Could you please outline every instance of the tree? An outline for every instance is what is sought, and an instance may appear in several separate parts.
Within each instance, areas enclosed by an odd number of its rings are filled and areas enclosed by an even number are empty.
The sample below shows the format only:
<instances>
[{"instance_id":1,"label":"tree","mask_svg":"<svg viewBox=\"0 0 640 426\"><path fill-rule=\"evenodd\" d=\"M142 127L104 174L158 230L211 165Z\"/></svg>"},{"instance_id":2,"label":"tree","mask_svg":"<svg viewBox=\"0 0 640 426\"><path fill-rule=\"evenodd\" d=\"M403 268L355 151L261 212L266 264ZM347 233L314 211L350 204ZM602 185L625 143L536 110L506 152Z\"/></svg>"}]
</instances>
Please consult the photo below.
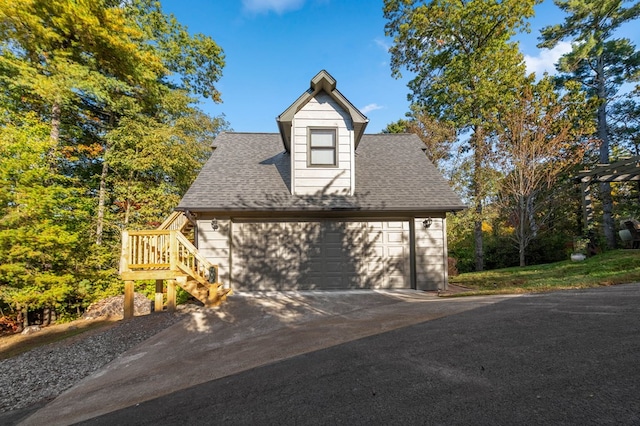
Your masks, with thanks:
<instances>
[{"instance_id":1,"label":"tree","mask_svg":"<svg viewBox=\"0 0 640 426\"><path fill-rule=\"evenodd\" d=\"M402 67L416 75L409 84L411 101L438 121L453 123L460 136L470 133L467 144L473 155L472 188L475 217L474 233L476 270L483 270L482 224L483 218L483 203L486 193L488 156L491 151L487 123L492 122L497 106L513 97L515 83L524 77L524 62L516 43L509 40L519 29L528 29L526 19L534 14L533 7L539 0L515 0L493 1L475 0L451 1L384 0L384 16L388 21L385 27L386 35L394 37L394 43L390 50L393 76L400 76Z\"/></svg>"},{"instance_id":2,"label":"tree","mask_svg":"<svg viewBox=\"0 0 640 426\"><path fill-rule=\"evenodd\" d=\"M588 121L581 117L582 106L587 103L575 87L561 96L555 92L552 78L546 76L537 83L533 82L533 75L520 88L521 95L509 108L498 114L499 129L498 133L500 158L504 176L501 180L498 200L514 228L513 239L518 247L520 267L526 265L526 250L530 242L537 237L540 231L552 216L554 196L552 189L560 176L581 162L589 147L589 143L584 143L584 135L589 135L593 130Z\"/></svg>"},{"instance_id":3,"label":"tree","mask_svg":"<svg viewBox=\"0 0 640 426\"><path fill-rule=\"evenodd\" d=\"M175 207L194 179L211 152L211 144L218 132L228 127L223 117L212 118L190 105L191 99L185 92L174 90L163 97L159 106L162 113L152 116L140 114L122 119L119 126L107 134L105 141L109 149L105 154L104 162L109 164L110 175L105 184L111 189L107 198L112 207L108 215L109 222L113 230L128 228L148 229L157 227L167 213Z\"/></svg>"},{"instance_id":4,"label":"tree","mask_svg":"<svg viewBox=\"0 0 640 426\"><path fill-rule=\"evenodd\" d=\"M87 210L81 186L72 178L53 173L49 166L48 155L54 142L50 137L47 124L40 122L34 114L25 114L18 117L3 111L2 130L0 137L0 235L0 297L18 312L40 309L63 311L73 301L78 285L82 278L82 266L87 240ZM27 322L25 314L22 319Z\"/></svg>"},{"instance_id":5,"label":"tree","mask_svg":"<svg viewBox=\"0 0 640 426\"><path fill-rule=\"evenodd\" d=\"M383 131L385 133L412 133L418 135L425 145L426 150L426 154L432 163L442 171L445 161L451 158L452 147L456 140L456 133L453 127L445 123L439 121L428 114L414 107L411 113L407 113L407 119L402 119L388 125Z\"/></svg>"},{"instance_id":6,"label":"tree","mask_svg":"<svg viewBox=\"0 0 640 426\"><path fill-rule=\"evenodd\" d=\"M228 124L223 117L210 118L196 107L199 96L221 101L216 85L224 65L224 53L210 37L190 34L173 16L162 13L159 2L148 0L121 1L117 0L0 0L0 200L0 299L18 310L56 309L63 312L82 307L115 282L120 230L125 226L148 226L161 220L171 210L208 156L211 139Z\"/></svg>"},{"instance_id":7,"label":"tree","mask_svg":"<svg viewBox=\"0 0 640 426\"><path fill-rule=\"evenodd\" d=\"M618 148L622 155L631 155L635 156L640 155L640 104L634 99L633 94L629 94L626 98L612 105L610 115L611 119L611 123L608 127L611 134L611 139Z\"/></svg>"},{"instance_id":8,"label":"tree","mask_svg":"<svg viewBox=\"0 0 640 426\"><path fill-rule=\"evenodd\" d=\"M638 80L640 68L640 54L630 40L614 38L616 30L623 24L637 18L640 14L640 3L617 0L588 1L584 0L554 0L555 4L568 15L563 23L542 28L539 47L552 48L561 40L571 40L573 49L559 60L557 69L564 74L564 80L570 79L580 82L588 94L598 100L595 112L597 123L597 135L601 142L599 153L599 161L606 164L610 162L610 138L607 120L607 110L609 102L624 82ZM603 208L603 220L604 232L608 247L615 248L616 244L615 226L612 213L613 207L610 182L602 182L600 186ZM624 7L624 3L632 3L630 7Z\"/></svg>"}]
</instances>

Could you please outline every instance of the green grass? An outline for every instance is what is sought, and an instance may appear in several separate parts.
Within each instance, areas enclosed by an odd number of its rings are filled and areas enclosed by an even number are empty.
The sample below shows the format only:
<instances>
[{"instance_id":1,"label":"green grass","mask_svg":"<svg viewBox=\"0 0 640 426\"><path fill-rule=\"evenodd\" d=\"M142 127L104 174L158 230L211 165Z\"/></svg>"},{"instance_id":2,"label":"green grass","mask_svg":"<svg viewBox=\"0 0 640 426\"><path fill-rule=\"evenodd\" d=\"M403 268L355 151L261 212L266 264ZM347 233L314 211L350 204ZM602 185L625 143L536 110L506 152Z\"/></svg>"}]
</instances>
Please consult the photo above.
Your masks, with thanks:
<instances>
[{"instance_id":1,"label":"green grass","mask_svg":"<svg viewBox=\"0 0 640 426\"><path fill-rule=\"evenodd\" d=\"M449 278L449 283L464 286L472 290L458 295L498 294L544 292L554 290L587 288L635 282L640 282L640 250L626 250L615 250L596 255L581 262L564 261L550 264L508 268L495 270L460 274Z\"/></svg>"}]
</instances>

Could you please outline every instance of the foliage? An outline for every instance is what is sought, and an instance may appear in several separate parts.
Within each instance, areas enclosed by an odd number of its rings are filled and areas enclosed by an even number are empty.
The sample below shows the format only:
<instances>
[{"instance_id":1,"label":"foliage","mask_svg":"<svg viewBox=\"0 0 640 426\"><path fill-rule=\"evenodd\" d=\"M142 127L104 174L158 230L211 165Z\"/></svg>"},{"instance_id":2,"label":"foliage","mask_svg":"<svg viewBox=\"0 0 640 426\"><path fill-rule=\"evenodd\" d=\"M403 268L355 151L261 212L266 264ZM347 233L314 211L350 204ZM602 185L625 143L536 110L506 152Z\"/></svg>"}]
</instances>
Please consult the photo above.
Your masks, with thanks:
<instances>
[{"instance_id":1,"label":"foliage","mask_svg":"<svg viewBox=\"0 0 640 426\"><path fill-rule=\"evenodd\" d=\"M425 145L427 156L434 165L442 171L445 166L445 162L451 158L451 152L456 139L456 132L454 128L446 123L439 121L414 105L411 113L407 113L407 120L402 119L388 125L383 131L383 133L413 133L419 136L422 141Z\"/></svg>"},{"instance_id":2,"label":"foliage","mask_svg":"<svg viewBox=\"0 0 640 426\"><path fill-rule=\"evenodd\" d=\"M79 185L74 185L74 179L52 173L46 158L53 142L49 137L47 126L37 121L33 114L27 114L24 120L4 122L0 139L0 187L3 188L0 223L0 296L16 307L42 308L47 306L61 309L74 306L76 294L82 290L78 282L85 254L80 248L85 242L87 215L86 200Z\"/></svg>"},{"instance_id":3,"label":"foliage","mask_svg":"<svg viewBox=\"0 0 640 426\"><path fill-rule=\"evenodd\" d=\"M118 2L110 0L0 0L0 300L16 311L55 310L59 316L75 315L96 298L121 292L122 286L117 277L121 229L157 226L173 208L207 158L212 137L228 126L223 117L210 118L197 108L197 96L221 101L216 86L224 65L223 51L212 39L200 34L192 35L173 16L162 13L159 1L145 0Z\"/></svg>"},{"instance_id":4,"label":"foliage","mask_svg":"<svg viewBox=\"0 0 640 426\"><path fill-rule=\"evenodd\" d=\"M612 153L615 158L640 155L640 105L634 97L639 93L628 93L622 100L612 105L610 112L611 122L609 128L611 133L612 145Z\"/></svg>"},{"instance_id":5,"label":"foliage","mask_svg":"<svg viewBox=\"0 0 640 426\"><path fill-rule=\"evenodd\" d=\"M443 0L430 2L393 0L384 0L384 16L388 21L385 27L386 34L394 38L394 43L390 50L393 75L400 77L403 67L416 76L409 82L410 98L419 110L439 121L451 123L459 134L470 131L467 147L473 154L471 185L475 225L474 232L476 267L480 271L483 267L482 233L483 205L489 180L492 148L488 139L491 129L487 127L501 104L508 104L515 93L516 83L524 77L524 61L516 43L509 40L518 31L527 29L526 18L533 16L536 0L511 0L499 1L468 0L457 2Z\"/></svg>"},{"instance_id":6,"label":"foliage","mask_svg":"<svg viewBox=\"0 0 640 426\"><path fill-rule=\"evenodd\" d=\"M564 39L572 42L572 50L560 58L557 68L562 74L561 81L573 80L580 83L587 94L597 100L592 110L597 121L597 136L600 140L599 162L605 164L610 161L610 138L608 126L608 105L624 82L637 81L640 76L640 54L630 40L625 38L615 38L615 30L623 24L636 19L640 16L640 3L634 2L628 7L623 7L629 1L619 0L604 0L595 2L586 0L554 0L555 4L563 11L567 13L564 23L542 28L539 47L552 48ZM608 246L612 248L616 246L614 218L610 184L604 181L600 186L603 208L603 219L604 231Z\"/></svg>"},{"instance_id":7,"label":"foliage","mask_svg":"<svg viewBox=\"0 0 640 426\"><path fill-rule=\"evenodd\" d=\"M526 266L526 249L545 227L553 212L555 194L552 189L557 185L559 177L577 164L581 164L585 154L591 147L584 138L594 132L587 117L581 116L584 97L577 91L567 91L562 97L553 90L553 80L547 76L535 84L532 77L521 85L520 95L509 108L499 114L498 120L501 125L497 131L499 159L504 175L500 182L497 200L513 229L512 238L518 248L520 266Z\"/></svg>"}]
</instances>

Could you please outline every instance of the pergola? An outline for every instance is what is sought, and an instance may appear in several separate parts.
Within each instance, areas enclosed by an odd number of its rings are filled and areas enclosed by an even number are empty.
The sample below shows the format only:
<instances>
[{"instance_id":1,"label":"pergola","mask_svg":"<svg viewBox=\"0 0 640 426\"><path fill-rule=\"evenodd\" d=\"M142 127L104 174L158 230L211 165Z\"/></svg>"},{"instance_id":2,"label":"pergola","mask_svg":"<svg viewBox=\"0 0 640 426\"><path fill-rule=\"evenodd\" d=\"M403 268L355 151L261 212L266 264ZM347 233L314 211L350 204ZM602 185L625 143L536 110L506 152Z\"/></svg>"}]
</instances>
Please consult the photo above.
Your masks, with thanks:
<instances>
[{"instance_id":1,"label":"pergola","mask_svg":"<svg viewBox=\"0 0 640 426\"><path fill-rule=\"evenodd\" d=\"M580 171L574 179L581 184L583 208L583 218L586 230L593 219L593 213L591 192L590 185L595 182L617 182L640 181L640 156L632 156L634 157L625 158L609 164L597 164L592 169Z\"/></svg>"}]
</instances>

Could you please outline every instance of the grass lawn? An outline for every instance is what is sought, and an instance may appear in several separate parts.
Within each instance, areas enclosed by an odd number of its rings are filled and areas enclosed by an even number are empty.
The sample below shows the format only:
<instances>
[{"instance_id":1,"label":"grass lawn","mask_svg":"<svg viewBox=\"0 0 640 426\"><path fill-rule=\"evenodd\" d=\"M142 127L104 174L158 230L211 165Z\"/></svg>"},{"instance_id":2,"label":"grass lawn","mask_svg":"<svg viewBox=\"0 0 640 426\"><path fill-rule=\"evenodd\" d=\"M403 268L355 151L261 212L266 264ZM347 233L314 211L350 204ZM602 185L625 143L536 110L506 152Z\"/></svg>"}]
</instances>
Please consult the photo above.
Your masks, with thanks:
<instances>
[{"instance_id":1,"label":"grass lawn","mask_svg":"<svg viewBox=\"0 0 640 426\"><path fill-rule=\"evenodd\" d=\"M572 289L596 287L635 282L640 282L640 250L625 249L608 251L597 255L580 262L564 261L550 264L521 267L516 267L480 272L467 273L449 277L449 283L463 286L473 290L456 295L460 296L475 295L540 292L564 289Z\"/></svg>"}]
</instances>

